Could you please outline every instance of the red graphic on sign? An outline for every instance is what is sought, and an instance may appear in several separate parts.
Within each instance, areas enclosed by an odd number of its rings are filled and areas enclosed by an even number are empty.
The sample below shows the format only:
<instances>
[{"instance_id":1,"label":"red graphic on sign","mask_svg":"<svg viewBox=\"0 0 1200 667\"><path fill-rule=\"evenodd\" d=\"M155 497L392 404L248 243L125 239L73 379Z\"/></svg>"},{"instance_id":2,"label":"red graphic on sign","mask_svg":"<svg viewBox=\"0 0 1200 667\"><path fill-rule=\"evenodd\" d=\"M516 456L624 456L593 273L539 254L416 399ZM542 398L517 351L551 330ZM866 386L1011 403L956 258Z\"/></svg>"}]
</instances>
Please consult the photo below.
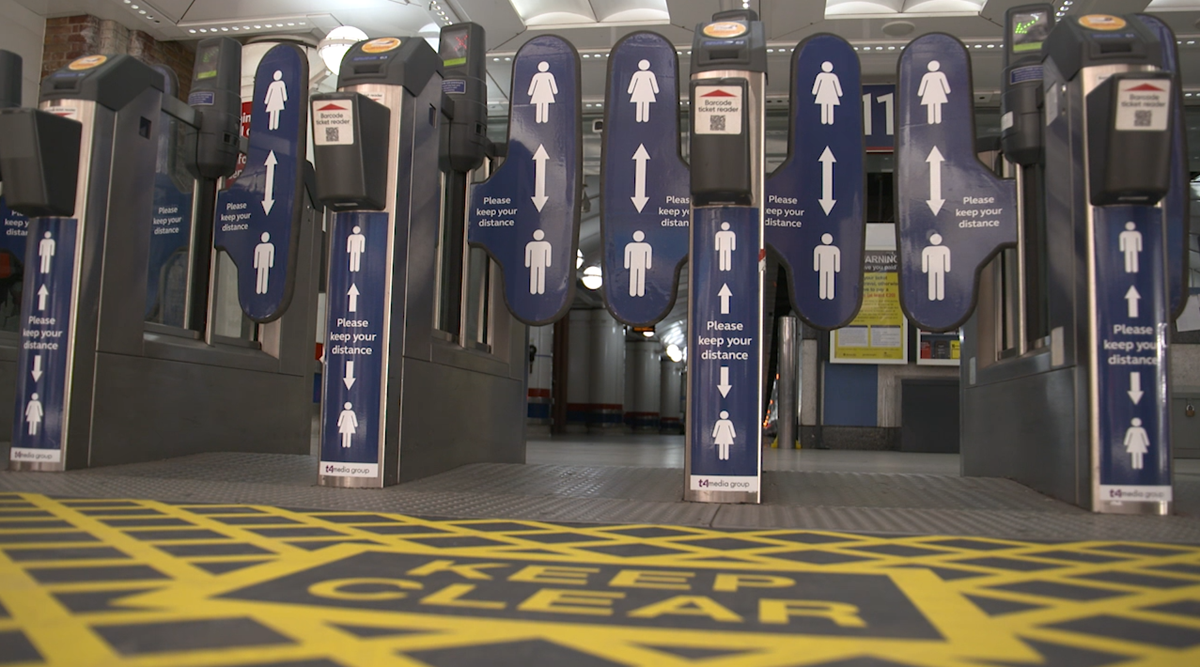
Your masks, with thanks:
<instances>
[{"instance_id":1,"label":"red graphic on sign","mask_svg":"<svg viewBox=\"0 0 1200 667\"><path fill-rule=\"evenodd\" d=\"M340 106L334 103L331 103L319 108L318 111L340 111L347 110L347 107Z\"/></svg>"},{"instance_id":2,"label":"red graphic on sign","mask_svg":"<svg viewBox=\"0 0 1200 667\"><path fill-rule=\"evenodd\" d=\"M1134 87L1127 89L1127 91L1132 92L1152 91L1157 92L1163 92L1165 91L1161 88L1153 85L1149 83L1144 83Z\"/></svg>"},{"instance_id":3,"label":"red graphic on sign","mask_svg":"<svg viewBox=\"0 0 1200 667\"><path fill-rule=\"evenodd\" d=\"M719 89L712 91L701 96L706 98L711 97L737 97L736 93L732 93Z\"/></svg>"}]
</instances>

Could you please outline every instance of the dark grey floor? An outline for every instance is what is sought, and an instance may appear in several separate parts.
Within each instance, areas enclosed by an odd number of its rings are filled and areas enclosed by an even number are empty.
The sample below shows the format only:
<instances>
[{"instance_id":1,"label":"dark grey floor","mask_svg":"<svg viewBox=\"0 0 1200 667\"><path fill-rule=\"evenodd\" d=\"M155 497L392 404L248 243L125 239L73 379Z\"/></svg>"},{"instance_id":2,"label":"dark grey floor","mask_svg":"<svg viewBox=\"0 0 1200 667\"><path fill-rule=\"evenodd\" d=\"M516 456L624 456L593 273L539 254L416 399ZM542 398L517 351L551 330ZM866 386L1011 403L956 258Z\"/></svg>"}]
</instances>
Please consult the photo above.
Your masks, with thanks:
<instances>
[{"instance_id":1,"label":"dark grey floor","mask_svg":"<svg viewBox=\"0 0 1200 667\"><path fill-rule=\"evenodd\" d=\"M150 498L173 501L258 504L313 509L395 512L425 516L610 523L646 523L709 526L720 528L792 528L902 534L949 534L1053 540L1116 539L1200 543L1200 512L1192 512L1200 498L1200 466L1182 461L1175 486L1182 517L1099 516L1048 498L1007 479L959 477L957 456L872 452L765 450L763 505L712 505L682 502L682 439L675 438L633 439L531 441L528 465L475 464L422 480L380 490L352 490L315 487L317 461L315 457L234 453L201 455L156 462L61 473L0 473L0 491L23 491L65 496Z\"/></svg>"}]
</instances>

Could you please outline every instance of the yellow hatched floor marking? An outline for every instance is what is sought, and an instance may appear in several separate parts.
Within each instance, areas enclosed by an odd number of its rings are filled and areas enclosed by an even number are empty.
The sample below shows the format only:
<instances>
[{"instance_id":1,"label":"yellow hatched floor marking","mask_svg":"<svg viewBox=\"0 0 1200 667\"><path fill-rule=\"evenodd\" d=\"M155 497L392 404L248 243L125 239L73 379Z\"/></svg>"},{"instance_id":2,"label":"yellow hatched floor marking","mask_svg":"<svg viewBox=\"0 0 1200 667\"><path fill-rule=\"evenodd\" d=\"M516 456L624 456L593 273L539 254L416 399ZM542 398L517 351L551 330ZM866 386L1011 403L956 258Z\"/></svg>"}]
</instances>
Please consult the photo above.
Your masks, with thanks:
<instances>
[{"instance_id":1,"label":"yellow hatched floor marking","mask_svg":"<svg viewBox=\"0 0 1200 667\"><path fill-rule=\"evenodd\" d=\"M1042 665L1042 657L1022 640L1040 641L1067 649L1108 653L1124 665L1165 666L1200 664L1200 614L1162 609L1169 604L1200 606L1200 546L1142 545L1113 540L1050 544L973 537L925 536L897 537L779 529L725 533L714 529L644 525L573 526L516 520L431 520L379 512L307 512L257 505L182 505L130 499L52 499L34 494L0 495L0 599L11 618L0 618L0 632L21 630L50 665L204 666L326 659L344 666L460 664L422 661L429 651L479 650L492 655L511 642L543 642L622 665L695 665L695 660L669 649L710 649L705 666L800 667L865 656L915 666L981 665L984 661ZM725 572L778 576L817 573L833 582L842 575L884 575L941 638L767 632L747 619L705 629L687 626L652 627L629 616L605 625L573 612L514 617L441 613L415 602L382 610L254 597L248 592L293 577L311 576L370 553L389 559L502 563L511 570L532 564L611 571L640 568L708 575ZM275 643L194 650L122 651L103 639L105 631L148 624L241 619L280 639ZM41 583L35 577L82 568L151 566L167 579ZM88 548L109 546L130 557L30 562L20 551ZM57 596L132 591L99 611L71 613ZM1096 619L1151 628L1151 634L1102 633ZM247 544L262 554L213 555L203 548ZM970 599L1022 605L1007 613L987 613ZM1088 599L1068 599L1046 585L1065 585L1092 592ZM176 526L136 526L137 520L172 519ZM60 541L58 536L79 531L99 540ZM218 575L201 566L235 566L255 564ZM25 528L47 521L65 521L64 528ZM363 633L352 626L394 630L400 634ZM612 592L602 581L577 590ZM475 600L476 604L504 592L497 587ZM1072 560L1071 554L1112 561ZM354 572L319 575L354 578ZM939 577L940 569L963 577Z\"/></svg>"}]
</instances>

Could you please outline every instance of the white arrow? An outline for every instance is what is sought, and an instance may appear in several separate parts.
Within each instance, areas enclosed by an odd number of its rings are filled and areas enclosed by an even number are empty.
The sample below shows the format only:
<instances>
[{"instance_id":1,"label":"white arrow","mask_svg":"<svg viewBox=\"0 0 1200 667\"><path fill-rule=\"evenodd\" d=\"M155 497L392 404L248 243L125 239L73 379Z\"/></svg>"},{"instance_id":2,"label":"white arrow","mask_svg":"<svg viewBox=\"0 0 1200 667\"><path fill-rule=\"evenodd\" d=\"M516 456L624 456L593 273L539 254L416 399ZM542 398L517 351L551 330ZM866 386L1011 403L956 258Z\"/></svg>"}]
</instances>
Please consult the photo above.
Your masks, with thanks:
<instances>
[{"instance_id":1,"label":"white arrow","mask_svg":"<svg viewBox=\"0 0 1200 667\"><path fill-rule=\"evenodd\" d=\"M720 380L718 387L722 397L726 397L733 386L729 382L729 366L720 366Z\"/></svg>"},{"instance_id":2,"label":"white arrow","mask_svg":"<svg viewBox=\"0 0 1200 667\"><path fill-rule=\"evenodd\" d=\"M354 361L347 361L345 364L345 373L343 381L347 389L351 389L356 380L354 376Z\"/></svg>"},{"instance_id":3,"label":"white arrow","mask_svg":"<svg viewBox=\"0 0 1200 667\"><path fill-rule=\"evenodd\" d=\"M650 157L643 144L639 144L639 146L632 158L635 162L635 194L631 199L640 214L648 200L645 194L646 188L646 162Z\"/></svg>"},{"instance_id":4,"label":"white arrow","mask_svg":"<svg viewBox=\"0 0 1200 667\"><path fill-rule=\"evenodd\" d=\"M352 284L347 293L349 299L348 312L354 313L357 309L357 299L360 293L355 284Z\"/></svg>"},{"instance_id":5,"label":"white arrow","mask_svg":"<svg viewBox=\"0 0 1200 667\"><path fill-rule=\"evenodd\" d=\"M545 194L546 189L545 185L546 177L545 169L547 160L550 158L541 143L532 158L535 162L535 193L532 199L539 213L549 198Z\"/></svg>"},{"instance_id":6,"label":"white arrow","mask_svg":"<svg viewBox=\"0 0 1200 667\"><path fill-rule=\"evenodd\" d=\"M1131 388L1127 393L1135 405L1139 404L1140 400L1144 393L1141 389L1140 372L1130 372L1130 384Z\"/></svg>"},{"instance_id":7,"label":"white arrow","mask_svg":"<svg viewBox=\"0 0 1200 667\"><path fill-rule=\"evenodd\" d=\"M929 164L930 172L930 198L926 201L934 215L937 215L945 202L942 198L941 168L944 158L936 146L934 146L926 160Z\"/></svg>"},{"instance_id":8,"label":"white arrow","mask_svg":"<svg viewBox=\"0 0 1200 667\"><path fill-rule=\"evenodd\" d=\"M37 292L38 297L38 310L43 312L46 308L46 304L49 293L47 287L43 284Z\"/></svg>"},{"instance_id":9,"label":"white arrow","mask_svg":"<svg viewBox=\"0 0 1200 667\"><path fill-rule=\"evenodd\" d=\"M35 382L37 382L43 374L42 367L42 355L35 355L33 363L32 375Z\"/></svg>"},{"instance_id":10,"label":"white arrow","mask_svg":"<svg viewBox=\"0 0 1200 667\"><path fill-rule=\"evenodd\" d=\"M275 174L275 168L277 164L276 157L272 149L269 154L265 162L266 170L266 181L263 201L262 205L265 213L269 215L273 207L274 203L273 195Z\"/></svg>"},{"instance_id":11,"label":"white arrow","mask_svg":"<svg viewBox=\"0 0 1200 667\"><path fill-rule=\"evenodd\" d=\"M718 294L721 301L720 309L721 307L721 314L729 314L730 304L730 300L732 293L727 284L724 284Z\"/></svg>"},{"instance_id":12,"label":"white arrow","mask_svg":"<svg viewBox=\"0 0 1200 667\"><path fill-rule=\"evenodd\" d=\"M836 203L833 197L833 166L836 160L828 145L818 159L822 164L822 197L819 202L827 216Z\"/></svg>"},{"instance_id":13,"label":"white arrow","mask_svg":"<svg viewBox=\"0 0 1200 667\"><path fill-rule=\"evenodd\" d=\"M1128 307L1128 318L1137 318L1139 313L1138 302L1141 297L1135 287L1131 286L1124 297L1127 301Z\"/></svg>"}]
</instances>

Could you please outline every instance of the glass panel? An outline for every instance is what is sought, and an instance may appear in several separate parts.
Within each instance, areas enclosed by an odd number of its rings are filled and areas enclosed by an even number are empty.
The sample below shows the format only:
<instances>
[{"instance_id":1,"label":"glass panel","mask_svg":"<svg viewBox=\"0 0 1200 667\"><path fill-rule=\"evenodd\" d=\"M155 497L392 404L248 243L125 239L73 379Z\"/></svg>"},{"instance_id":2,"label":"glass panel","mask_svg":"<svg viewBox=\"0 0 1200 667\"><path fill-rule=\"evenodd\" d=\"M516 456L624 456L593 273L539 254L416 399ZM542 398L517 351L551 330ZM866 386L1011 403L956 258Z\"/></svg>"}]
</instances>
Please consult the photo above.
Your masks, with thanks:
<instances>
[{"instance_id":1,"label":"glass panel","mask_svg":"<svg viewBox=\"0 0 1200 667\"><path fill-rule=\"evenodd\" d=\"M193 198L195 183L186 166L188 158L195 151L196 131L163 111L161 115L164 130L159 137L153 200L153 220L149 250L145 317L146 321L177 327L185 327L188 289L188 273L193 232Z\"/></svg>"},{"instance_id":2,"label":"glass panel","mask_svg":"<svg viewBox=\"0 0 1200 667\"><path fill-rule=\"evenodd\" d=\"M490 345L489 334L488 313L490 270L491 261L484 250L477 248L471 248L468 257L468 277L466 311L466 325L465 329L467 337L466 346L471 344Z\"/></svg>"},{"instance_id":3,"label":"glass panel","mask_svg":"<svg viewBox=\"0 0 1200 667\"><path fill-rule=\"evenodd\" d=\"M2 184L0 184L0 216L4 228L0 234L0 331L13 332L19 331L26 241L28 232L28 218L7 208L2 192Z\"/></svg>"},{"instance_id":4,"label":"glass panel","mask_svg":"<svg viewBox=\"0 0 1200 667\"><path fill-rule=\"evenodd\" d=\"M245 340L255 340L257 331L255 323L244 315L239 303L237 293L237 283L238 271L236 265L225 251L217 251L214 286L211 329L212 335Z\"/></svg>"}]
</instances>

